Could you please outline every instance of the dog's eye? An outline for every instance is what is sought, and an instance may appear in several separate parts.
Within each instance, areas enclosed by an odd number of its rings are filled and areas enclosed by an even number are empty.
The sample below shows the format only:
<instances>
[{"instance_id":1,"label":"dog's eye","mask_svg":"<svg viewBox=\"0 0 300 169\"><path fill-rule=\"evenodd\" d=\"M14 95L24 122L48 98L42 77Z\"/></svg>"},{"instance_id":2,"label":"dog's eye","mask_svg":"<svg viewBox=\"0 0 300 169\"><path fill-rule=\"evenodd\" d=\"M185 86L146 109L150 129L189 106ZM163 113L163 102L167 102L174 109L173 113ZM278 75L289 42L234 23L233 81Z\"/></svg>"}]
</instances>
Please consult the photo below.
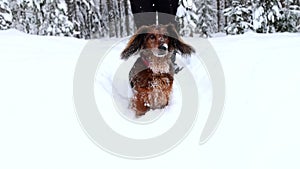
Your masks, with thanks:
<instances>
[{"instance_id":1,"label":"dog's eye","mask_svg":"<svg viewBox=\"0 0 300 169\"><path fill-rule=\"evenodd\" d=\"M154 38L156 37L152 34L148 37L152 40L156 39Z\"/></svg>"}]
</instances>

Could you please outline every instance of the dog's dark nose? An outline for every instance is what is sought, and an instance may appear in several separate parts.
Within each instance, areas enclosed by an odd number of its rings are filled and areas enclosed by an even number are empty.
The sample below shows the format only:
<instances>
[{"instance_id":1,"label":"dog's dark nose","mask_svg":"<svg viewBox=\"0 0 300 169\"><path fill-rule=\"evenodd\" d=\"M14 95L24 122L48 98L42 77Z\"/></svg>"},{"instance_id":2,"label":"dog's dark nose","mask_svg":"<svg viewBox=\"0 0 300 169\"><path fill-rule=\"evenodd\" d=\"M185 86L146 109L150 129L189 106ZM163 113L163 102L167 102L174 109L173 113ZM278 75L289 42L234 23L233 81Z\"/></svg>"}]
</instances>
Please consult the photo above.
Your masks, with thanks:
<instances>
[{"instance_id":1,"label":"dog's dark nose","mask_svg":"<svg viewBox=\"0 0 300 169\"><path fill-rule=\"evenodd\" d=\"M158 49L166 51L167 49L167 45L165 44L163 44L159 46Z\"/></svg>"}]
</instances>

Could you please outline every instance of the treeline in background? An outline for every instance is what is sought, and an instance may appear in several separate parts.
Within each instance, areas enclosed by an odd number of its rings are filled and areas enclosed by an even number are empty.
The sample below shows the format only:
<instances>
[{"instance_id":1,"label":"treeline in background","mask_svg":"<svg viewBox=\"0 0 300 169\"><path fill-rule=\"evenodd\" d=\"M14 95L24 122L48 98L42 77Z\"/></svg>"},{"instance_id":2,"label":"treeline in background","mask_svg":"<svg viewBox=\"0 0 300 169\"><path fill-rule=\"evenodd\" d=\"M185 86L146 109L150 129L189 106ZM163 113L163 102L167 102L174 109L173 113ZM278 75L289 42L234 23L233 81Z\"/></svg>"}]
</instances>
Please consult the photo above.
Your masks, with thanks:
<instances>
[{"instance_id":1,"label":"treeline in background","mask_svg":"<svg viewBox=\"0 0 300 169\"><path fill-rule=\"evenodd\" d=\"M59 36L67 36L88 39L107 37L125 37L133 34L135 30L134 22L129 0L0 0L0 30L13 28L29 34ZM300 0L180 0L176 18L179 25L179 31L182 36L191 36L210 37L213 33L223 32L231 35L242 34L248 31L253 31L259 33L292 32L300 32Z\"/></svg>"}]
</instances>

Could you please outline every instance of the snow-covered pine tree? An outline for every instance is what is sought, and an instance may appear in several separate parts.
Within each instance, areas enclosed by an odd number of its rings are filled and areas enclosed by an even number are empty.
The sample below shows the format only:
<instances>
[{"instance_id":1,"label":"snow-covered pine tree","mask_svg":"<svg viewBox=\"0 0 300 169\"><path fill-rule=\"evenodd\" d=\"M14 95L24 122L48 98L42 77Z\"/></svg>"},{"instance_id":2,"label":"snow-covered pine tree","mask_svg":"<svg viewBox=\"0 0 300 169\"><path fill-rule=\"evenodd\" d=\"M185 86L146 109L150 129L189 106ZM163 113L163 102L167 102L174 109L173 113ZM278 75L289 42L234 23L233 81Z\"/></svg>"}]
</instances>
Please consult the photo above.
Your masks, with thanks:
<instances>
[{"instance_id":1,"label":"snow-covered pine tree","mask_svg":"<svg viewBox=\"0 0 300 169\"><path fill-rule=\"evenodd\" d=\"M292 5L289 6L289 12L291 12L291 14L295 16L295 20L294 21L296 25L296 31L299 32L300 32L300 0L295 0Z\"/></svg>"},{"instance_id":2,"label":"snow-covered pine tree","mask_svg":"<svg viewBox=\"0 0 300 169\"><path fill-rule=\"evenodd\" d=\"M12 5L13 14L15 23L14 28L15 28L26 33L38 35L42 35L44 34L40 33L40 28L44 20L43 16L43 12L40 7L40 3L44 3L42 1L34 0L30 1L26 0L22 0L24 1L19 1L19 3Z\"/></svg>"},{"instance_id":3,"label":"snow-covered pine tree","mask_svg":"<svg viewBox=\"0 0 300 169\"><path fill-rule=\"evenodd\" d=\"M133 25L131 9L129 4L129 0L122 0L118 1L112 0L66 0L68 11L68 16L74 25L75 32L75 36L79 38L87 38L85 39L104 37L123 37L133 33Z\"/></svg>"},{"instance_id":4,"label":"snow-covered pine tree","mask_svg":"<svg viewBox=\"0 0 300 169\"><path fill-rule=\"evenodd\" d=\"M36 5L36 0L32 1L22 0L19 1L9 0L11 12L12 10L13 22L12 27L23 32L31 34L39 34L39 27L43 19L42 18L41 12L39 6Z\"/></svg>"},{"instance_id":5,"label":"snow-covered pine tree","mask_svg":"<svg viewBox=\"0 0 300 169\"><path fill-rule=\"evenodd\" d=\"M89 39L91 34L90 33L89 27L88 24L88 13L91 8L90 3L89 3L85 0L66 0L66 2L68 9L68 14L69 20L73 23L74 29L74 36L78 38L82 38Z\"/></svg>"},{"instance_id":6,"label":"snow-covered pine tree","mask_svg":"<svg viewBox=\"0 0 300 169\"><path fill-rule=\"evenodd\" d=\"M16 29L26 33L29 33L29 28L30 30L29 24L29 20L31 20L33 19L29 17L32 17L32 11L28 10L31 8L29 8L30 6L28 1L22 1L18 3L13 7L16 7L11 10L13 10L13 14L17 14L15 15L13 15L13 20L15 21L14 26Z\"/></svg>"},{"instance_id":7,"label":"snow-covered pine tree","mask_svg":"<svg viewBox=\"0 0 300 169\"><path fill-rule=\"evenodd\" d=\"M12 23L12 13L9 7L9 5L7 1L5 0L0 0L0 30L9 29Z\"/></svg>"},{"instance_id":8,"label":"snow-covered pine tree","mask_svg":"<svg viewBox=\"0 0 300 169\"><path fill-rule=\"evenodd\" d=\"M232 6L229 7L224 10L224 15L227 21L227 24L225 28L224 27L226 34L236 35L234 34L242 34L250 29L252 29L252 25L251 23L252 19L252 15L251 4L247 3L243 5L238 1L234 0L233 2L232 0Z\"/></svg>"},{"instance_id":9,"label":"snow-covered pine tree","mask_svg":"<svg viewBox=\"0 0 300 169\"><path fill-rule=\"evenodd\" d=\"M12 21L11 28L16 28L16 26L18 22L18 17L17 17L20 12L20 8L18 3L16 2L18 1L12 0L8 0L9 7L11 11L12 15Z\"/></svg>"},{"instance_id":10,"label":"snow-covered pine tree","mask_svg":"<svg viewBox=\"0 0 300 169\"><path fill-rule=\"evenodd\" d=\"M40 30L41 27L45 19L43 13L43 12L40 7L41 7L40 2L34 1L33 0L32 5L29 10L33 12L31 16L31 19L29 21L29 33L32 34L40 35L44 35Z\"/></svg>"},{"instance_id":11,"label":"snow-covered pine tree","mask_svg":"<svg viewBox=\"0 0 300 169\"><path fill-rule=\"evenodd\" d=\"M12 12L13 20L12 27L29 34L46 35L56 35L72 36L72 23L68 21L66 14L66 9L65 5L64 0L30 0L32 1L25 0L17 1L13 0L9 0L10 8Z\"/></svg>"},{"instance_id":12,"label":"snow-covered pine tree","mask_svg":"<svg viewBox=\"0 0 300 169\"><path fill-rule=\"evenodd\" d=\"M276 31L276 26L279 25L282 15L281 11L282 7L280 2L277 0L255 0L253 6L253 12L254 10L253 17L253 28L259 33L272 33Z\"/></svg>"},{"instance_id":13,"label":"snow-covered pine tree","mask_svg":"<svg viewBox=\"0 0 300 169\"><path fill-rule=\"evenodd\" d=\"M197 28L196 28L198 31L201 37L211 37L212 32L213 33L216 33L218 30L218 26L217 13L215 0L199 0L195 2L197 7L198 8L196 12L198 17Z\"/></svg>"},{"instance_id":14,"label":"snow-covered pine tree","mask_svg":"<svg viewBox=\"0 0 300 169\"><path fill-rule=\"evenodd\" d=\"M122 0L118 1L112 0L100 0L100 12L102 17L100 18L103 20L101 30L106 32L104 36L107 37L123 37L128 35L128 33L132 34L133 30L133 18L127 17L127 18L124 16L130 16L131 12L128 10L131 10L128 0ZM128 26L130 26L131 24L131 28L127 27Z\"/></svg>"},{"instance_id":15,"label":"snow-covered pine tree","mask_svg":"<svg viewBox=\"0 0 300 169\"><path fill-rule=\"evenodd\" d=\"M179 6L177 10L176 17L176 19L179 23L180 31L179 29L179 34L182 36L191 36L192 38L195 29L196 29L198 21L198 17L196 13L197 9L195 3L194 4L193 0L179 0L180 5Z\"/></svg>"},{"instance_id":16,"label":"snow-covered pine tree","mask_svg":"<svg viewBox=\"0 0 300 169\"><path fill-rule=\"evenodd\" d=\"M225 23L225 18L223 14L223 12L225 8L225 0L217 0L217 20L218 28L218 32L222 32L224 31Z\"/></svg>"},{"instance_id":17,"label":"snow-covered pine tree","mask_svg":"<svg viewBox=\"0 0 300 169\"><path fill-rule=\"evenodd\" d=\"M276 27L276 31L279 32L295 32L299 31L298 27L300 24L300 6L296 4L296 0L295 2L291 2L288 0L285 1L281 3L283 7L281 13L282 11L282 16L280 20L277 24Z\"/></svg>"},{"instance_id":18,"label":"snow-covered pine tree","mask_svg":"<svg viewBox=\"0 0 300 169\"><path fill-rule=\"evenodd\" d=\"M89 38L93 39L98 38L103 36L103 32L101 32L102 28L101 30L102 23L100 9L100 1L98 0L90 0L85 3L85 5L89 7L89 12L84 12L86 17L85 18L85 29L89 29L85 32L89 32L89 35L84 38Z\"/></svg>"},{"instance_id":19,"label":"snow-covered pine tree","mask_svg":"<svg viewBox=\"0 0 300 169\"><path fill-rule=\"evenodd\" d=\"M61 2L60 0L44 0L39 5L41 9L43 17L43 20L39 29L40 34L44 35L61 36L72 36L73 32L73 25L69 20L68 22L68 18L66 14L66 6L65 2ZM40 12L36 11L35 14Z\"/></svg>"}]
</instances>

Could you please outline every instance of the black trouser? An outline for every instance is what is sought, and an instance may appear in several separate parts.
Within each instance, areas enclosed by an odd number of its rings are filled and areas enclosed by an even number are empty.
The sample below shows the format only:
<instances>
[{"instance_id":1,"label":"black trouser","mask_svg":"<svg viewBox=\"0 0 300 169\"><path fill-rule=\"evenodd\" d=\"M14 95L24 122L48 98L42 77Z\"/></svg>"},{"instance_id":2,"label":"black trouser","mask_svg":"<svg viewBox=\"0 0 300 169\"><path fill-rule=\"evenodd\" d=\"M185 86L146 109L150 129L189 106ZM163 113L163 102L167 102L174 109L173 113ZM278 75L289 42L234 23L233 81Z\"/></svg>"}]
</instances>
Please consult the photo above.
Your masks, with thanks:
<instances>
[{"instance_id":1,"label":"black trouser","mask_svg":"<svg viewBox=\"0 0 300 169\"><path fill-rule=\"evenodd\" d=\"M178 0L130 0L132 11L134 15L135 25L136 23L137 28L141 27L143 25L151 25L156 23L156 10L158 13L158 23L161 24L166 24L171 23L175 25L177 25L175 21L175 16L177 11L178 5Z\"/></svg>"}]
</instances>

